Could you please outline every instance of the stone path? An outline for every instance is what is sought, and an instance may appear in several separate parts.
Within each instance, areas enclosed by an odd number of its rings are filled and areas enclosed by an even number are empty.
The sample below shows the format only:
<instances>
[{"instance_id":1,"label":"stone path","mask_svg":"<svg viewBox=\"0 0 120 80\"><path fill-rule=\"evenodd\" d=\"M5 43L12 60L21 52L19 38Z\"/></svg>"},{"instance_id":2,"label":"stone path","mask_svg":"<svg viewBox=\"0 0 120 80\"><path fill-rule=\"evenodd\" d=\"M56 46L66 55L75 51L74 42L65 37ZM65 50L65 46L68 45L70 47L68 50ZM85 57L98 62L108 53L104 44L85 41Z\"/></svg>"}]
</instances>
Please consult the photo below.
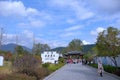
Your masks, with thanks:
<instances>
[{"instance_id":1,"label":"stone path","mask_svg":"<svg viewBox=\"0 0 120 80\"><path fill-rule=\"evenodd\" d=\"M120 80L120 77L116 76L112 74L110 74L106 72L103 73L103 77L100 77L98 73L97 74L97 69L87 66L79 64L67 64L61 68L50 75L43 80Z\"/></svg>"}]
</instances>

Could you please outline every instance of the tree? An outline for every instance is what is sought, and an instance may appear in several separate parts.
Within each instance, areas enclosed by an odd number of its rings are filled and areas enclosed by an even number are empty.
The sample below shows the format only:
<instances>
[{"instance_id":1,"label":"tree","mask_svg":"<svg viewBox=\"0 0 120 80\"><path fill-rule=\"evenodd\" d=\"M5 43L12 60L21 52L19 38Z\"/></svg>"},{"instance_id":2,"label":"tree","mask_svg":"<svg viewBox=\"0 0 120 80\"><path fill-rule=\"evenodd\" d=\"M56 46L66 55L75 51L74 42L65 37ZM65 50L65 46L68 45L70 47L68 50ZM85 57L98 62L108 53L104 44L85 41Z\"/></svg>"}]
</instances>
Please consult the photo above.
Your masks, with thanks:
<instances>
[{"instance_id":1,"label":"tree","mask_svg":"<svg viewBox=\"0 0 120 80\"><path fill-rule=\"evenodd\" d=\"M2 45L5 41L5 37L6 37L4 33L4 28L0 28L0 50Z\"/></svg>"},{"instance_id":2,"label":"tree","mask_svg":"<svg viewBox=\"0 0 120 80\"><path fill-rule=\"evenodd\" d=\"M69 44L67 48L65 49L68 51L75 51L73 50L81 51L82 50L82 46L83 44L81 40L77 39L73 39Z\"/></svg>"},{"instance_id":3,"label":"tree","mask_svg":"<svg viewBox=\"0 0 120 80\"><path fill-rule=\"evenodd\" d=\"M22 46L18 45L18 47L17 45L15 51L16 49L16 56L19 57L29 53L26 49L25 51Z\"/></svg>"},{"instance_id":4,"label":"tree","mask_svg":"<svg viewBox=\"0 0 120 80\"><path fill-rule=\"evenodd\" d=\"M38 43L39 44L34 44L33 48L32 51L33 49L33 54L34 54L38 55L44 51L49 50L50 50L50 48L48 44L44 44Z\"/></svg>"},{"instance_id":5,"label":"tree","mask_svg":"<svg viewBox=\"0 0 120 80\"><path fill-rule=\"evenodd\" d=\"M103 31L104 32L100 32L97 38L96 47L98 51L98 56L109 56L117 68L117 62L115 58L120 54L120 30L116 29L118 28L109 27L108 29Z\"/></svg>"}]
</instances>

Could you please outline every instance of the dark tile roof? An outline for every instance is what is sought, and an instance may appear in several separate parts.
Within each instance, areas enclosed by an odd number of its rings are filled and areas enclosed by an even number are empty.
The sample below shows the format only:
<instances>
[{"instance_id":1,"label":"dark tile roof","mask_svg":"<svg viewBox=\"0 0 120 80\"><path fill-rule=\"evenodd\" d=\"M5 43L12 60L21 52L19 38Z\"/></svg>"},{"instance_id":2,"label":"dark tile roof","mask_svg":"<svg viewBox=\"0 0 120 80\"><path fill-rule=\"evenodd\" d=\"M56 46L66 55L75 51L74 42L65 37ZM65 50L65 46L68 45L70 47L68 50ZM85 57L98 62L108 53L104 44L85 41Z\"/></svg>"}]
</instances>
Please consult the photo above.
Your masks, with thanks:
<instances>
[{"instance_id":1,"label":"dark tile roof","mask_svg":"<svg viewBox=\"0 0 120 80\"><path fill-rule=\"evenodd\" d=\"M66 53L68 54L66 55L82 55L84 54L80 51L71 51Z\"/></svg>"}]
</instances>

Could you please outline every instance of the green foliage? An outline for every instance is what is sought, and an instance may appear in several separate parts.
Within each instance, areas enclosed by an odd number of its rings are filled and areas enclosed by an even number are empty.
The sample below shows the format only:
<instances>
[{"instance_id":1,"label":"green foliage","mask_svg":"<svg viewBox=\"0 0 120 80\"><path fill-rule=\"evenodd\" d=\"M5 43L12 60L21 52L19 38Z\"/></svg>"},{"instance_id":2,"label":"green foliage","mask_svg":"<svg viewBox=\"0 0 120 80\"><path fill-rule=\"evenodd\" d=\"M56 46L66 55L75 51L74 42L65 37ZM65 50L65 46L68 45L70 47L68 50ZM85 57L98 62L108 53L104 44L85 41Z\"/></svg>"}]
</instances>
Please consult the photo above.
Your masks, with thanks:
<instances>
[{"instance_id":1,"label":"green foliage","mask_svg":"<svg viewBox=\"0 0 120 80\"><path fill-rule=\"evenodd\" d=\"M103 65L104 70L107 72L112 73L116 72L117 68L113 66L107 65ZM88 64L91 66L97 68L99 66L96 64Z\"/></svg>"},{"instance_id":2,"label":"green foliage","mask_svg":"<svg viewBox=\"0 0 120 80\"><path fill-rule=\"evenodd\" d=\"M95 68L98 68L98 65L96 64L88 64L91 66Z\"/></svg>"},{"instance_id":3,"label":"green foliage","mask_svg":"<svg viewBox=\"0 0 120 80\"><path fill-rule=\"evenodd\" d=\"M89 53L88 53L83 56L87 61L91 61L93 58L93 54Z\"/></svg>"},{"instance_id":4,"label":"green foliage","mask_svg":"<svg viewBox=\"0 0 120 80\"><path fill-rule=\"evenodd\" d=\"M32 50L33 54L37 55L41 55L39 54L43 52L43 51L50 50L50 48L48 44L44 44L38 43L39 44L34 44L33 49Z\"/></svg>"},{"instance_id":5,"label":"green foliage","mask_svg":"<svg viewBox=\"0 0 120 80\"><path fill-rule=\"evenodd\" d=\"M99 33L96 44L96 47L98 52L98 56L109 56L113 58L115 60L112 60L113 62L116 66L117 68L117 63L115 57L117 57L120 53L120 30L116 29L118 28L109 27L108 29L103 31L104 32Z\"/></svg>"},{"instance_id":6,"label":"green foliage","mask_svg":"<svg viewBox=\"0 0 120 80\"><path fill-rule=\"evenodd\" d=\"M85 53L92 52L92 48L96 47L95 46L95 44L86 44L88 45L83 45L82 47L82 51Z\"/></svg>"},{"instance_id":7,"label":"green foliage","mask_svg":"<svg viewBox=\"0 0 120 80\"><path fill-rule=\"evenodd\" d=\"M106 71L110 73L114 73L117 69L116 67L108 65L103 65L105 71Z\"/></svg>"},{"instance_id":8,"label":"green foliage","mask_svg":"<svg viewBox=\"0 0 120 80\"><path fill-rule=\"evenodd\" d=\"M77 51L75 50L80 51L82 50L82 46L83 44L81 40L77 39L73 39L69 44L66 49L66 52L71 51Z\"/></svg>"},{"instance_id":9,"label":"green foliage","mask_svg":"<svg viewBox=\"0 0 120 80\"><path fill-rule=\"evenodd\" d=\"M18 45L15 49L16 50L15 53L16 57L20 57L24 55L30 53L26 50L24 50L22 46Z\"/></svg>"},{"instance_id":10,"label":"green foliage","mask_svg":"<svg viewBox=\"0 0 120 80\"><path fill-rule=\"evenodd\" d=\"M50 66L50 63L46 63L42 64L42 67L47 68Z\"/></svg>"},{"instance_id":11,"label":"green foliage","mask_svg":"<svg viewBox=\"0 0 120 80\"><path fill-rule=\"evenodd\" d=\"M104 32L99 33L99 37L98 35L96 46L99 52L99 55L102 56L115 56L113 57L118 56L119 53L120 55L120 48L119 50L120 46L120 31L118 29L111 27L107 28L109 29L102 31Z\"/></svg>"},{"instance_id":12,"label":"green foliage","mask_svg":"<svg viewBox=\"0 0 120 80\"><path fill-rule=\"evenodd\" d=\"M3 56L5 61L12 61L13 57L13 54L11 52L7 51L0 51L0 56Z\"/></svg>"},{"instance_id":13,"label":"green foliage","mask_svg":"<svg viewBox=\"0 0 120 80\"><path fill-rule=\"evenodd\" d=\"M11 67L12 67L11 64L13 64L9 61L4 61L4 65L2 66L0 66L0 75L3 74L10 74L12 72ZM0 80L1 80L1 79L0 78Z\"/></svg>"},{"instance_id":14,"label":"green foliage","mask_svg":"<svg viewBox=\"0 0 120 80\"><path fill-rule=\"evenodd\" d=\"M49 64L51 65L47 68L52 72L53 72L57 70L63 66L65 64Z\"/></svg>"},{"instance_id":15,"label":"green foliage","mask_svg":"<svg viewBox=\"0 0 120 80\"><path fill-rule=\"evenodd\" d=\"M64 58L62 57L60 57L58 63L60 64L64 64L65 62Z\"/></svg>"},{"instance_id":16,"label":"green foliage","mask_svg":"<svg viewBox=\"0 0 120 80\"><path fill-rule=\"evenodd\" d=\"M52 51L56 51L60 53L65 53L64 50L66 47L57 47L50 50Z\"/></svg>"}]
</instances>

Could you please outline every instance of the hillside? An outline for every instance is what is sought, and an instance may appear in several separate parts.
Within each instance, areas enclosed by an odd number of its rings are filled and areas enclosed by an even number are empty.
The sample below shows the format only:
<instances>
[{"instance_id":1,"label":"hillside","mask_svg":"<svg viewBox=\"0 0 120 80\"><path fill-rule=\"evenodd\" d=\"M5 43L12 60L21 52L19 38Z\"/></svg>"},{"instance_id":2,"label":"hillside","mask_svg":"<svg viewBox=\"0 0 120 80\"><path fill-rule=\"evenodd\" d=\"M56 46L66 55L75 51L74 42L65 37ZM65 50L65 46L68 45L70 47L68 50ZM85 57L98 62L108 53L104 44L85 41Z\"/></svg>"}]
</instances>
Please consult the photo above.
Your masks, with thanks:
<instances>
[{"instance_id":1,"label":"hillside","mask_svg":"<svg viewBox=\"0 0 120 80\"><path fill-rule=\"evenodd\" d=\"M52 49L51 50L51 51L55 51L60 52L67 47L57 47Z\"/></svg>"},{"instance_id":2,"label":"hillside","mask_svg":"<svg viewBox=\"0 0 120 80\"><path fill-rule=\"evenodd\" d=\"M14 52L14 50L16 46L16 44L10 43L12 44L3 45L1 46L1 50L5 51L9 51ZM83 50L81 50L85 53L89 51L91 51L91 49L96 45L94 44L91 44L87 45L83 45ZM67 47L57 47L50 50L53 51L62 52L62 50L63 50ZM30 48L23 46L22 45L23 49L24 49L30 52L32 51Z\"/></svg>"},{"instance_id":3,"label":"hillside","mask_svg":"<svg viewBox=\"0 0 120 80\"><path fill-rule=\"evenodd\" d=\"M83 52L85 53L91 51L91 49L96 45L94 44L90 44L86 45L83 45Z\"/></svg>"},{"instance_id":4,"label":"hillside","mask_svg":"<svg viewBox=\"0 0 120 80\"><path fill-rule=\"evenodd\" d=\"M81 50L85 53L89 51L91 51L91 49L96 45L94 44L90 44L86 45L83 45L83 50ZM63 50L67 47L57 47L55 48L50 50L55 51L62 52L62 50Z\"/></svg>"},{"instance_id":5,"label":"hillside","mask_svg":"<svg viewBox=\"0 0 120 80\"><path fill-rule=\"evenodd\" d=\"M16 44L10 43L11 44L2 45L0 49L0 50L13 52L15 51ZM24 46L22 46L23 48L24 49L30 52L33 51L29 48Z\"/></svg>"}]
</instances>

